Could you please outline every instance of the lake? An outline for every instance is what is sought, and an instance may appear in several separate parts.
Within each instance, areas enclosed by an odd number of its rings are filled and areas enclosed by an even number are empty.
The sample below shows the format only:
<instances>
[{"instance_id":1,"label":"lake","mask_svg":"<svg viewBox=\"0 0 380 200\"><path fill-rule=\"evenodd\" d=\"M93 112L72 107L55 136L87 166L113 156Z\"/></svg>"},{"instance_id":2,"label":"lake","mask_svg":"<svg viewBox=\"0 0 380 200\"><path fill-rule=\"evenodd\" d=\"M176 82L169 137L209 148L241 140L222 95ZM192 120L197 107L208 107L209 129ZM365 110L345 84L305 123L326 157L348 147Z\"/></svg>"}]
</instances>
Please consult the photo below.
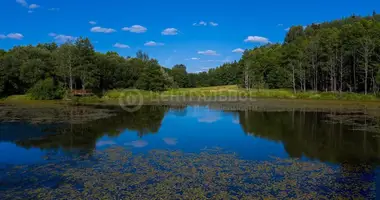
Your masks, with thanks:
<instances>
[{"instance_id":1,"label":"lake","mask_svg":"<svg viewBox=\"0 0 380 200\"><path fill-rule=\"evenodd\" d=\"M345 113L296 109L284 111L246 110L223 109L214 105L175 106L144 106L136 112L129 112L116 108L107 108L111 114L91 120L85 120L88 113L75 107L69 108L71 114L63 115L58 110L46 112L53 116L59 115L62 120L52 121L44 119L37 121L23 120L21 115L13 115L12 119L1 120L0 127L0 199L27 199L31 198L52 199L235 199L275 198L318 199L354 198L375 199L378 168L380 161L380 138L376 130L377 118L368 116L363 112L345 112Z\"/></svg>"}]
</instances>

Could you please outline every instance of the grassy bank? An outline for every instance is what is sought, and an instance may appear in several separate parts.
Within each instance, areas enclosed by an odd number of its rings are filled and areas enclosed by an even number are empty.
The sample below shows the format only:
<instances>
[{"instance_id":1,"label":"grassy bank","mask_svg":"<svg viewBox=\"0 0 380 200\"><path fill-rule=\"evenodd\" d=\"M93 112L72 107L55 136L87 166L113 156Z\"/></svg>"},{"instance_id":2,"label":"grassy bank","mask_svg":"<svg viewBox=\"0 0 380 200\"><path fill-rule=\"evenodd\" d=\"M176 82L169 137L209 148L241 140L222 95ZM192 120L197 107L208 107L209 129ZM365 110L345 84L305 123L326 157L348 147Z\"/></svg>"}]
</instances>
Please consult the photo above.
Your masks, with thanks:
<instances>
[{"instance_id":1,"label":"grassy bank","mask_svg":"<svg viewBox=\"0 0 380 200\"><path fill-rule=\"evenodd\" d=\"M262 98L281 99L326 100L339 100L362 101L380 101L374 94L363 95L365 94L350 93L316 92L312 91L293 93L293 90L281 89L264 89L256 90L258 89L247 90L233 86L219 86L215 87L189 88L172 89L162 92L155 92L130 89L117 89L106 92L103 97L98 97L94 96L90 97L74 97L70 99L70 102L77 103L107 102L118 101L120 97L125 98L133 98L137 99L141 98L145 101L173 100L174 101L178 99L183 100L190 100L195 101L200 100L205 101L210 100L215 101L219 100L226 101L230 100L233 101L245 100L248 98ZM14 95L1 100L4 102L32 101L29 95Z\"/></svg>"},{"instance_id":2,"label":"grassy bank","mask_svg":"<svg viewBox=\"0 0 380 200\"><path fill-rule=\"evenodd\" d=\"M146 99L153 99L161 97L163 98L168 97L197 97L201 98L214 97L238 97L243 98L247 97L252 98L268 98L291 99L310 99L319 100L317 99L326 100L343 100L366 101L375 101L380 100L375 95L369 94L367 95L354 93L324 92L316 92L312 91L293 93L293 90L279 89L263 89L259 90L255 89L249 90L243 89L236 86L219 86L215 87L191 88L186 88L174 89L163 92L154 92L134 90L122 89L116 90L112 90L107 92L102 99L106 100L111 99L116 99L122 96L135 96L139 95Z\"/></svg>"}]
</instances>

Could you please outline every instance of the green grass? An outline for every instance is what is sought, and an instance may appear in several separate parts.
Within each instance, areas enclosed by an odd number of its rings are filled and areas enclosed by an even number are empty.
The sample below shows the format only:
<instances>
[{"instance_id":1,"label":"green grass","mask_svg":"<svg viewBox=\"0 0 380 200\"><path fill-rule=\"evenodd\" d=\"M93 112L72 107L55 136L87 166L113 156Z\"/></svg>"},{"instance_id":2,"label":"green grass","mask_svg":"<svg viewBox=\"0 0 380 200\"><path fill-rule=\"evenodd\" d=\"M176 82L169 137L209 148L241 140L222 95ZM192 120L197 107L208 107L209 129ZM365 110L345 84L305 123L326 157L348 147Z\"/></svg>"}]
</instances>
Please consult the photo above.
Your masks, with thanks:
<instances>
[{"instance_id":1,"label":"green grass","mask_svg":"<svg viewBox=\"0 0 380 200\"><path fill-rule=\"evenodd\" d=\"M298 92L294 94L291 89L264 89L256 90L258 89L247 90L234 85L229 86L220 86L196 88L185 88L173 89L162 92L157 92L145 91L134 89L116 89L106 92L102 98L94 96L88 97L75 97L70 100L74 103L99 103L117 101L121 98L131 97L137 99L143 97L144 101L164 99L179 97L186 99L192 98L197 99L203 98L205 100L215 97L230 97L253 98L263 98L286 99L299 99L322 100L339 100L362 101L379 101L380 99L372 94L365 95L356 93L322 92L309 91L305 92ZM33 101L29 95L13 95L1 100L10 102L17 101Z\"/></svg>"},{"instance_id":2,"label":"green grass","mask_svg":"<svg viewBox=\"0 0 380 200\"><path fill-rule=\"evenodd\" d=\"M130 89L124 89L112 90L107 92L102 99L107 100L117 99L122 96L135 96L139 95L146 99L152 99L160 97L240 97L263 98L295 99L334 100L342 100L365 101L373 101L380 100L375 95L371 94L366 95L354 93L324 92L306 91L308 92L298 92L294 94L292 90L288 89L262 89L258 90L256 89L248 90L240 88L234 85L230 86L219 86L213 87L191 88L186 88L172 89L167 91L161 92L155 92L145 91Z\"/></svg>"},{"instance_id":3,"label":"green grass","mask_svg":"<svg viewBox=\"0 0 380 200\"><path fill-rule=\"evenodd\" d=\"M29 95L25 94L26 95L15 95L9 96L1 100L6 101L23 101L32 100L32 99Z\"/></svg>"}]
</instances>

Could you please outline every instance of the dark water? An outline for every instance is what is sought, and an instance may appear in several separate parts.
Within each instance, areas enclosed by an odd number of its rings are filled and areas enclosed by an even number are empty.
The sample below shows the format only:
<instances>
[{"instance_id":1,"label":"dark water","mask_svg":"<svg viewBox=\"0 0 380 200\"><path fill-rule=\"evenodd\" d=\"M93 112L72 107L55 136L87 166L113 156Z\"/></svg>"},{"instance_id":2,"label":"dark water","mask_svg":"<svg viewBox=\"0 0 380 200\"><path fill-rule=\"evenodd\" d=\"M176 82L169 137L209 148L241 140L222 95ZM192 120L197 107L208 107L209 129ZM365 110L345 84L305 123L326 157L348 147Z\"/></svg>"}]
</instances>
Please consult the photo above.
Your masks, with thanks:
<instances>
[{"instance_id":1,"label":"dark water","mask_svg":"<svg viewBox=\"0 0 380 200\"><path fill-rule=\"evenodd\" d=\"M146 106L133 113L118 111L115 116L82 124L56 124L0 123L0 191L5 199L24 198L64 199L69 198L131 199L140 198L201 199L260 198L293 198L302 199L325 198L359 198L374 199L376 195L376 176L380 158L380 138L374 132L354 130L355 126L329 121L328 113L295 111L289 112L228 111L204 107L190 106L186 107L164 107Z\"/></svg>"}]
</instances>

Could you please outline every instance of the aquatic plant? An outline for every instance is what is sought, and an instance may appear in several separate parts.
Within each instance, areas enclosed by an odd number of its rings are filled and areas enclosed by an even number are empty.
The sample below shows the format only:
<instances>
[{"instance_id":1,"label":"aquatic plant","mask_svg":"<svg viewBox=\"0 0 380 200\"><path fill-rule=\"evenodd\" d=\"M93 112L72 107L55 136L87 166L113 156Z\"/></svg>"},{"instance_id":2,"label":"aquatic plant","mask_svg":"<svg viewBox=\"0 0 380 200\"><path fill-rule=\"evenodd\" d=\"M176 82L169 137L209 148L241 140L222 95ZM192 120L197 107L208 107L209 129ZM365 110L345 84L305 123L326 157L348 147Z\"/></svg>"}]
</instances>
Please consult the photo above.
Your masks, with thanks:
<instances>
[{"instance_id":1,"label":"aquatic plant","mask_svg":"<svg viewBox=\"0 0 380 200\"><path fill-rule=\"evenodd\" d=\"M187 153L179 151L153 150L146 154L135 154L122 147L113 147L102 151L96 151L90 155L85 155L74 159L66 158L46 157L48 163L39 165L10 167L5 169L4 174L0 174L2 180L1 199L27 199L31 198L46 199L263 199L342 199L351 198L360 199L375 198L375 185L371 168L364 165L345 165L341 167L334 167L318 162L273 158L268 161L241 160L236 154L217 149L206 149L200 153Z\"/></svg>"}]
</instances>

